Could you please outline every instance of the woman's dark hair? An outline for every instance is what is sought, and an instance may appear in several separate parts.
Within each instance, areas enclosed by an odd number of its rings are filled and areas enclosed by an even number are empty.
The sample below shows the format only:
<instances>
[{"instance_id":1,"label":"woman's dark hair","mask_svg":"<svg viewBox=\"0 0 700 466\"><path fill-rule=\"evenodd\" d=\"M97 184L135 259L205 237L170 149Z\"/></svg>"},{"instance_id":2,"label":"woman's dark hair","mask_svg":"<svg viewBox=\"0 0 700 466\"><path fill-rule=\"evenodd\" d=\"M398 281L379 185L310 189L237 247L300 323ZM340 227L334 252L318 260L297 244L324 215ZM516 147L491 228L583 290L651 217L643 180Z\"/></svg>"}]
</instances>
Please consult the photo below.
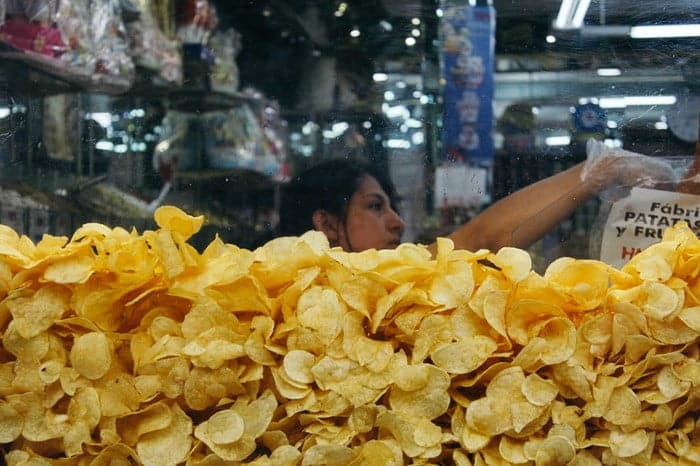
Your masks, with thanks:
<instances>
[{"instance_id":1,"label":"woman's dark hair","mask_svg":"<svg viewBox=\"0 0 700 466\"><path fill-rule=\"evenodd\" d=\"M298 236L309 230L314 229L312 218L314 211L322 209L344 221L348 204L351 198L358 188L364 176L368 175L374 177L389 197L392 208L397 211L398 198L393 184L386 173L363 159L351 158L333 158L322 162L306 170L294 177L286 187L281 191L279 234L283 236Z\"/></svg>"}]
</instances>

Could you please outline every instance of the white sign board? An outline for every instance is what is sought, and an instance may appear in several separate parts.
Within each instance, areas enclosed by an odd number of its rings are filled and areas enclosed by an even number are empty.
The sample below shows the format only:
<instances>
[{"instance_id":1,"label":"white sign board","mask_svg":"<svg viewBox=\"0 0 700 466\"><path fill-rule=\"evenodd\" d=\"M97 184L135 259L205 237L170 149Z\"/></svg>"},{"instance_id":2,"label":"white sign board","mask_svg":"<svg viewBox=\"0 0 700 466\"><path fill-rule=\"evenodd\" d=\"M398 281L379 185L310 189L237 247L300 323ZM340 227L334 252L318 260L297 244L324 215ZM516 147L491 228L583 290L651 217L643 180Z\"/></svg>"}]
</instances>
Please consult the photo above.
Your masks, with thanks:
<instances>
[{"instance_id":1,"label":"white sign board","mask_svg":"<svg viewBox=\"0 0 700 466\"><path fill-rule=\"evenodd\" d=\"M604 227L600 251L600 260L621 269L634 255L651 245L660 241L665 229L681 221L685 221L696 234L700 231L700 196L645 188L633 188L628 196L613 203Z\"/></svg>"}]
</instances>

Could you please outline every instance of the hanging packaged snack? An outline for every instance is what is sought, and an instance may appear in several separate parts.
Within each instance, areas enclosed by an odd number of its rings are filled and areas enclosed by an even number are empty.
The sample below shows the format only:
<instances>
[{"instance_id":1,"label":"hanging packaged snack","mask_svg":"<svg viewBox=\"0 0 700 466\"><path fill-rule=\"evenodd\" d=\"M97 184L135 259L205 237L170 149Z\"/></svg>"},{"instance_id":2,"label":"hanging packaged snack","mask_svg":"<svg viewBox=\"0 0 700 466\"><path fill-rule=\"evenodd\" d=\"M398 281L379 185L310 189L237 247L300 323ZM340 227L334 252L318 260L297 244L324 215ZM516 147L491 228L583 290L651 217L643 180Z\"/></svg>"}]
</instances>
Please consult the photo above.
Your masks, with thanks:
<instances>
[{"instance_id":1,"label":"hanging packaged snack","mask_svg":"<svg viewBox=\"0 0 700 466\"><path fill-rule=\"evenodd\" d=\"M55 2L47 0L35 0L29 1L7 0L4 4L5 9L4 20L0 26L0 40L11 48L22 51L35 53L54 58L61 56L66 50L66 44L59 30L51 23L55 12Z\"/></svg>"},{"instance_id":2,"label":"hanging packaged snack","mask_svg":"<svg viewBox=\"0 0 700 466\"><path fill-rule=\"evenodd\" d=\"M229 111L219 112L210 112L203 118L206 161L209 168L218 169L234 169L238 168L255 170L257 166L258 145L262 138L262 131L258 121L248 105L242 105Z\"/></svg>"},{"instance_id":3,"label":"hanging packaged snack","mask_svg":"<svg viewBox=\"0 0 700 466\"><path fill-rule=\"evenodd\" d=\"M152 168L166 182L171 180L176 172L191 170L198 167L197 161L201 151L198 146L198 138L191 134L191 128L197 117L190 113L169 110L163 120L162 127L161 139L153 151Z\"/></svg>"},{"instance_id":4,"label":"hanging packaged snack","mask_svg":"<svg viewBox=\"0 0 700 466\"><path fill-rule=\"evenodd\" d=\"M234 93L238 91L239 83L239 70L236 62L236 58L240 50L241 44L241 35L234 28L230 28L225 31L214 33L209 41L209 47L211 48L214 58L213 65L210 76L210 83L212 90L222 92Z\"/></svg>"},{"instance_id":5,"label":"hanging packaged snack","mask_svg":"<svg viewBox=\"0 0 700 466\"><path fill-rule=\"evenodd\" d=\"M61 57L61 62L72 69L77 70L84 69L86 73L91 74L95 67L96 59L92 49L92 41L90 33L90 4L89 0L72 0L58 2L58 7L55 18L55 22L62 35L65 39L68 47L65 53Z\"/></svg>"},{"instance_id":6,"label":"hanging packaged snack","mask_svg":"<svg viewBox=\"0 0 700 466\"><path fill-rule=\"evenodd\" d=\"M180 43L173 38L169 38L159 25L154 14L155 6L152 1L142 1L128 11L135 11L136 15L131 14L125 22L129 45L129 53L136 64L157 74L166 81L177 84L182 84L182 59L180 51Z\"/></svg>"},{"instance_id":7,"label":"hanging packaged snack","mask_svg":"<svg viewBox=\"0 0 700 466\"><path fill-rule=\"evenodd\" d=\"M90 29L93 39L93 52L96 56L95 77L98 82L103 81L102 77L107 76L111 79L119 78L132 83L134 76L134 64L128 50L128 43L126 29L122 18L120 0L106 0L101 2L91 2L90 9Z\"/></svg>"}]
</instances>

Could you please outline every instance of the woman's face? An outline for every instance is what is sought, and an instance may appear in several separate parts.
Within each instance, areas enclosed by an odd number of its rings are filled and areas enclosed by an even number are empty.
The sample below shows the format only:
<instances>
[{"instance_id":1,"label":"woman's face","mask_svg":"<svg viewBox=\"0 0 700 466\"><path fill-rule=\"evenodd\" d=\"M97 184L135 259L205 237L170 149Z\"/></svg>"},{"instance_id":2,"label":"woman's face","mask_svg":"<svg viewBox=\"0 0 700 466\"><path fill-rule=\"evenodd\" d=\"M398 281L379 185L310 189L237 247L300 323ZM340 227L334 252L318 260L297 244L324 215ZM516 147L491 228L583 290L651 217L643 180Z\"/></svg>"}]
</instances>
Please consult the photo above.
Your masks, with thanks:
<instances>
[{"instance_id":1,"label":"woman's face","mask_svg":"<svg viewBox=\"0 0 700 466\"><path fill-rule=\"evenodd\" d=\"M372 248L379 249L392 249L397 247L400 243L405 224L399 215L391 207L389 197L374 177L367 175L362 179L358 188L349 201L345 223L338 228L337 244L347 251L361 251Z\"/></svg>"}]
</instances>

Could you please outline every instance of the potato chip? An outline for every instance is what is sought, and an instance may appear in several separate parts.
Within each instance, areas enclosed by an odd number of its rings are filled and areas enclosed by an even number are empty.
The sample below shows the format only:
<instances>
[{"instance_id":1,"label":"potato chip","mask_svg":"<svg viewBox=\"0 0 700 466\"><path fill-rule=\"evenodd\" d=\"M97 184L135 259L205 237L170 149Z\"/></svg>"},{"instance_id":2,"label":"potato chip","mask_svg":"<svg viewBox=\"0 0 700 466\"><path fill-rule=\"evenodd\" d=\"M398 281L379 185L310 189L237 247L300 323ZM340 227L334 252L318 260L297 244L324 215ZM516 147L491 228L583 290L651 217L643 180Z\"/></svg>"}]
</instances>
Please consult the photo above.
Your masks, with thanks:
<instances>
[{"instance_id":1,"label":"potato chip","mask_svg":"<svg viewBox=\"0 0 700 466\"><path fill-rule=\"evenodd\" d=\"M494 255L488 257L494 264L500 268L502 273L510 280L516 283L521 281L529 274L532 267L532 261L530 256L527 252L520 249L509 247L503 247Z\"/></svg>"},{"instance_id":2,"label":"potato chip","mask_svg":"<svg viewBox=\"0 0 700 466\"><path fill-rule=\"evenodd\" d=\"M554 382L542 378L536 374L530 374L525 379L521 387L522 393L529 402L537 406L547 406L555 399L558 394L558 388Z\"/></svg>"},{"instance_id":3,"label":"potato chip","mask_svg":"<svg viewBox=\"0 0 700 466\"><path fill-rule=\"evenodd\" d=\"M70 354L70 359L72 367L81 375L91 380L95 380L100 378L106 374L112 363L112 345L104 333L98 332L91 332L75 338Z\"/></svg>"},{"instance_id":4,"label":"potato chip","mask_svg":"<svg viewBox=\"0 0 700 466\"><path fill-rule=\"evenodd\" d=\"M389 403L394 410L433 420L447 411L450 401L447 389L450 384L450 377L445 371L434 366L425 364L418 367L418 371L411 371L411 375L417 373L417 380L425 380L425 384L414 390L405 390L399 387L413 388L418 387L409 381L400 385L398 384L391 389L389 396Z\"/></svg>"},{"instance_id":5,"label":"potato chip","mask_svg":"<svg viewBox=\"0 0 700 466\"><path fill-rule=\"evenodd\" d=\"M358 466L398 466L403 464L402 457L397 458L397 454L387 442L379 440L370 440L362 445L358 457L349 465Z\"/></svg>"},{"instance_id":6,"label":"potato chip","mask_svg":"<svg viewBox=\"0 0 700 466\"><path fill-rule=\"evenodd\" d=\"M19 437L23 429L24 420L20 413L10 404L4 401L0 401L0 443L6 444L12 442Z\"/></svg>"},{"instance_id":7,"label":"potato chip","mask_svg":"<svg viewBox=\"0 0 700 466\"><path fill-rule=\"evenodd\" d=\"M203 224L204 220L204 216L192 217L176 207L172 206L161 206L154 212L154 218L158 226L163 229L179 233L182 237L186 239L198 232Z\"/></svg>"},{"instance_id":8,"label":"potato chip","mask_svg":"<svg viewBox=\"0 0 700 466\"><path fill-rule=\"evenodd\" d=\"M290 379L303 384L307 384L313 382L313 376L311 369L315 363L315 356L311 353L300 350L292 350L283 357L283 365L285 372L289 377Z\"/></svg>"},{"instance_id":9,"label":"potato chip","mask_svg":"<svg viewBox=\"0 0 700 466\"><path fill-rule=\"evenodd\" d=\"M628 458L638 454L645 450L649 442L653 441L653 434L641 429L630 432L625 432L617 430L612 430L610 433L610 448L613 454L619 458Z\"/></svg>"},{"instance_id":10,"label":"potato chip","mask_svg":"<svg viewBox=\"0 0 700 466\"><path fill-rule=\"evenodd\" d=\"M523 345L527 344L530 338L534 336L531 330L532 326L537 322L553 317L565 317L566 315L560 307L549 303L530 299L523 299L511 306L506 312L505 318L508 335L517 343Z\"/></svg>"},{"instance_id":11,"label":"potato chip","mask_svg":"<svg viewBox=\"0 0 700 466\"><path fill-rule=\"evenodd\" d=\"M548 436L539 446L535 458L535 462L536 466L564 465L573 460L576 455L575 447L569 439L565 437L556 435Z\"/></svg>"},{"instance_id":12,"label":"potato chip","mask_svg":"<svg viewBox=\"0 0 700 466\"><path fill-rule=\"evenodd\" d=\"M139 438L136 448L139 457L144 464L161 465L171 465L180 463L186 459L191 446L192 420L177 404L173 404L170 408L172 412L171 422L166 428L146 433Z\"/></svg>"},{"instance_id":13,"label":"potato chip","mask_svg":"<svg viewBox=\"0 0 700 466\"><path fill-rule=\"evenodd\" d=\"M33 293L29 290L19 291L10 294L4 302L12 315L14 324L18 333L24 338L30 338L44 332L67 312L69 308L69 295L68 290L60 286L52 285L44 285Z\"/></svg>"},{"instance_id":14,"label":"potato chip","mask_svg":"<svg viewBox=\"0 0 700 466\"><path fill-rule=\"evenodd\" d=\"M498 451L503 459L510 464L520 464L527 463L529 459L525 456L524 449L524 442L515 440L503 435L500 440L498 447Z\"/></svg>"},{"instance_id":15,"label":"potato chip","mask_svg":"<svg viewBox=\"0 0 700 466\"><path fill-rule=\"evenodd\" d=\"M321 464L331 466L344 466L353 462L357 458L357 453L350 448L340 445L315 445L307 450L304 454L302 462L302 466L320 465Z\"/></svg>"},{"instance_id":16,"label":"potato chip","mask_svg":"<svg viewBox=\"0 0 700 466\"><path fill-rule=\"evenodd\" d=\"M442 369L451 374L465 374L473 371L479 368L497 349L497 343L490 338L483 336L477 336L472 339L447 344L439 347L429 355L435 364Z\"/></svg>"}]
</instances>

